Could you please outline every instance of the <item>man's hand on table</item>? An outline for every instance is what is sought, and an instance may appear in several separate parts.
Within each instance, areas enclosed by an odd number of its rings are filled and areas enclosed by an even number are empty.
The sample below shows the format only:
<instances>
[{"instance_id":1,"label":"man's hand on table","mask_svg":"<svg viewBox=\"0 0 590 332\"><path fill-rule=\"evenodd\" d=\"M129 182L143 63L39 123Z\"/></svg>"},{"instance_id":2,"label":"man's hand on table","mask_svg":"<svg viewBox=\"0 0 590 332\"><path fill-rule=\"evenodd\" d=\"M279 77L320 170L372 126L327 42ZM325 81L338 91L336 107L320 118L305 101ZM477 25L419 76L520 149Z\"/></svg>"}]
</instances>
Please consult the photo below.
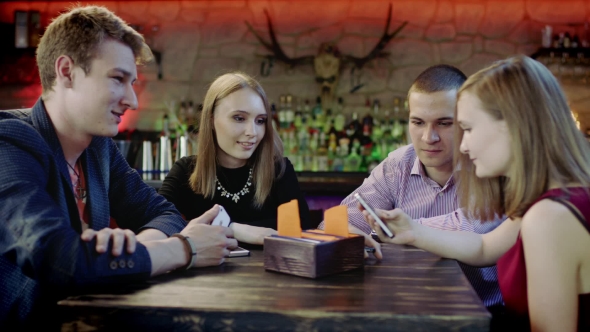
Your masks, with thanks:
<instances>
[{"instance_id":1,"label":"man's hand on table","mask_svg":"<svg viewBox=\"0 0 590 332\"><path fill-rule=\"evenodd\" d=\"M190 237L197 248L197 257L193 266L196 267L219 265L223 263L230 250L234 249L238 246L237 241L234 237L234 232L230 227L214 226L210 225L219 212L219 206L216 205L199 217L191 220L181 232L181 234Z\"/></svg>"},{"instance_id":2,"label":"man's hand on table","mask_svg":"<svg viewBox=\"0 0 590 332\"><path fill-rule=\"evenodd\" d=\"M123 253L123 249L125 246L127 254L131 254L135 252L137 241L134 232L128 229L123 229L117 228L113 229L109 228L104 228L96 232L94 229L86 229L81 235L81 239L86 242L89 242L96 238L96 251L101 254L106 252L112 238L112 247L111 254L114 256L119 256Z\"/></svg>"}]
</instances>

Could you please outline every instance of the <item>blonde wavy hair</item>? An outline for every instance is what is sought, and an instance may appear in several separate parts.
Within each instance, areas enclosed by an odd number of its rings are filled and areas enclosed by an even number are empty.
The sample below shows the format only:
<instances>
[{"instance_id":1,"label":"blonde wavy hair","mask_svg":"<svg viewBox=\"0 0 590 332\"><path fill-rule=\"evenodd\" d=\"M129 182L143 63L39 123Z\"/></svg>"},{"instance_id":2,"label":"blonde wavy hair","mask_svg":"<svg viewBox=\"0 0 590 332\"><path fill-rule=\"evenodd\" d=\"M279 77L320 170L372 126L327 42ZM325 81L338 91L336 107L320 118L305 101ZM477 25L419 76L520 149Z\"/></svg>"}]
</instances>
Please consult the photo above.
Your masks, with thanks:
<instances>
[{"instance_id":1,"label":"blonde wavy hair","mask_svg":"<svg viewBox=\"0 0 590 332\"><path fill-rule=\"evenodd\" d=\"M492 178L478 178L475 174L475 168L468 155L460 153L459 148L464 132L456 125L455 152L455 162L459 170L459 194L460 204L473 216L481 220L491 220L496 216L506 215L512 218L521 218L536 199L548 189L550 181L555 181L564 190L569 183L577 183L590 188L590 144L576 126L564 94L557 80L544 65L528 57L520 55L499 61L469 77L458 92L458 100L465 91L474 95L480 100L484 110L497 120L505 120L511 137L512 164L508 175Z\"/></svg>"}]
</instances>

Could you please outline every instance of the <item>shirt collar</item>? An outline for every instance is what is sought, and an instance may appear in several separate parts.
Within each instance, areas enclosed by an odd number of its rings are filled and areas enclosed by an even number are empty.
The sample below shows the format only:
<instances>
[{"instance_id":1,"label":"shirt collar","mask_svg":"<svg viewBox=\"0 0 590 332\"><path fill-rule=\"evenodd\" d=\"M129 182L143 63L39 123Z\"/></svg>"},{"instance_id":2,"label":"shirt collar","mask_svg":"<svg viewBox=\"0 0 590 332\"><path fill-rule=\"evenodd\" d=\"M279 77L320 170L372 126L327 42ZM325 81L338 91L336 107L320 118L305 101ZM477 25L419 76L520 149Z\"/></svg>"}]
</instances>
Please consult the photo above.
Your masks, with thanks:
<instances>
[{"instance_id":1,"label":"shirt collar","mask_svg":"<svg viewBox=\"0 0 590 332\"><path fill-rule=\"evenodd\" d=\"M410 175L419 175L425 181L429 181L435 183L432 179L429 178L424 169L423 165L419 159L417 155L416 155L411 171ZM444 186L443 189L453 185L455 182L453 173L447 181Z\"/></svg>"}]
</instances>

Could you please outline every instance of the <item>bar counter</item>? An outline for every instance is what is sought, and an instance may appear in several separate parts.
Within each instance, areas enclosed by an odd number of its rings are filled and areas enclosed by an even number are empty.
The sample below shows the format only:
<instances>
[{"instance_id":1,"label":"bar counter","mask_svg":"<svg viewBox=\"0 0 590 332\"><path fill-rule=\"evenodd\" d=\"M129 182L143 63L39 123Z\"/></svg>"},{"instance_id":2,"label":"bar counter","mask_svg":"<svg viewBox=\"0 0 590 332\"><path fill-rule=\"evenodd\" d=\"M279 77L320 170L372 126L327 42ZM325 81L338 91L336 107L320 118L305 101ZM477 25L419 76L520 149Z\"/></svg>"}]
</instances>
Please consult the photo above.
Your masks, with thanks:
<instances>
[{"instance_id":1,"label":"bar counter","mask_svg":"<svg viewBox=\"0 0 590 332\"><path fill-rule=\"evenodd\" d=\"M362 184L364 179L370 174L366 172L296 172L301 190L308 196L329 195L345 197ZM145 182L156 189L160 188L162 184L162 180L146 180Z\"/></svg>"},{"instance_id":2,"label":"bar counter","mask_svg":"<svg viewBox=\"0 0 590 332\"><path fill-rule=\"evenodd\" d=\"M264 271L263 252L254 250L249 257L228 258L221 266L173 272L130 287L111 288L107 291L70 297L58 303L64 316L62 331L72 331L100 329L156 331L165 330L222 331L488 331L491 317L463 274L456 261L444 259L414 247L387 244L383 246L384 260L367 259L363 268L318 279L308 279L285 274Z\"/></svg>"}]
</instances>

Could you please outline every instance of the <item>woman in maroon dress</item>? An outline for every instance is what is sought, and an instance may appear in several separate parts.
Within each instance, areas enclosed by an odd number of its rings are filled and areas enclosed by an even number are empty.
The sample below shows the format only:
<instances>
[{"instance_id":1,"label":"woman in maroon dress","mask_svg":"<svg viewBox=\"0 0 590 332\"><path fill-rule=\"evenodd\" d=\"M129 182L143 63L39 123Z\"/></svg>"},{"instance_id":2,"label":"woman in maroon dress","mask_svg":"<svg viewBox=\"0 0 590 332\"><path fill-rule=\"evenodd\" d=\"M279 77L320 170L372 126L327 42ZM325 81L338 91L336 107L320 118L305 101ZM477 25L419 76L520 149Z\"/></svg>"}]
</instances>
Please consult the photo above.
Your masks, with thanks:
<instances>
[{"instance_id":1,"label":"woman in maroon dress","mask_svg":"<svg viewBox=\"0 0 590 332\"><path fill-rule=\"evenodd\" d=\"M589 331L590 325L590 145L576 126L564 95L555 77L540 63L525 56L517 56L493 64L469 77L459 91L456 115L457 124L456 158L462 206L474 217L492 221L495 215L506 215L510 218L493 231L484 235L462 232L446 232L426 227L414 222L400 210L377 212L396 235L392 240L383 235L370 216L364 211L365 217L384 241L411 245L476 266L497 265L500 284L507 312L513 319L515 326L538 331Z\"/></svg>"}]
</instances>

